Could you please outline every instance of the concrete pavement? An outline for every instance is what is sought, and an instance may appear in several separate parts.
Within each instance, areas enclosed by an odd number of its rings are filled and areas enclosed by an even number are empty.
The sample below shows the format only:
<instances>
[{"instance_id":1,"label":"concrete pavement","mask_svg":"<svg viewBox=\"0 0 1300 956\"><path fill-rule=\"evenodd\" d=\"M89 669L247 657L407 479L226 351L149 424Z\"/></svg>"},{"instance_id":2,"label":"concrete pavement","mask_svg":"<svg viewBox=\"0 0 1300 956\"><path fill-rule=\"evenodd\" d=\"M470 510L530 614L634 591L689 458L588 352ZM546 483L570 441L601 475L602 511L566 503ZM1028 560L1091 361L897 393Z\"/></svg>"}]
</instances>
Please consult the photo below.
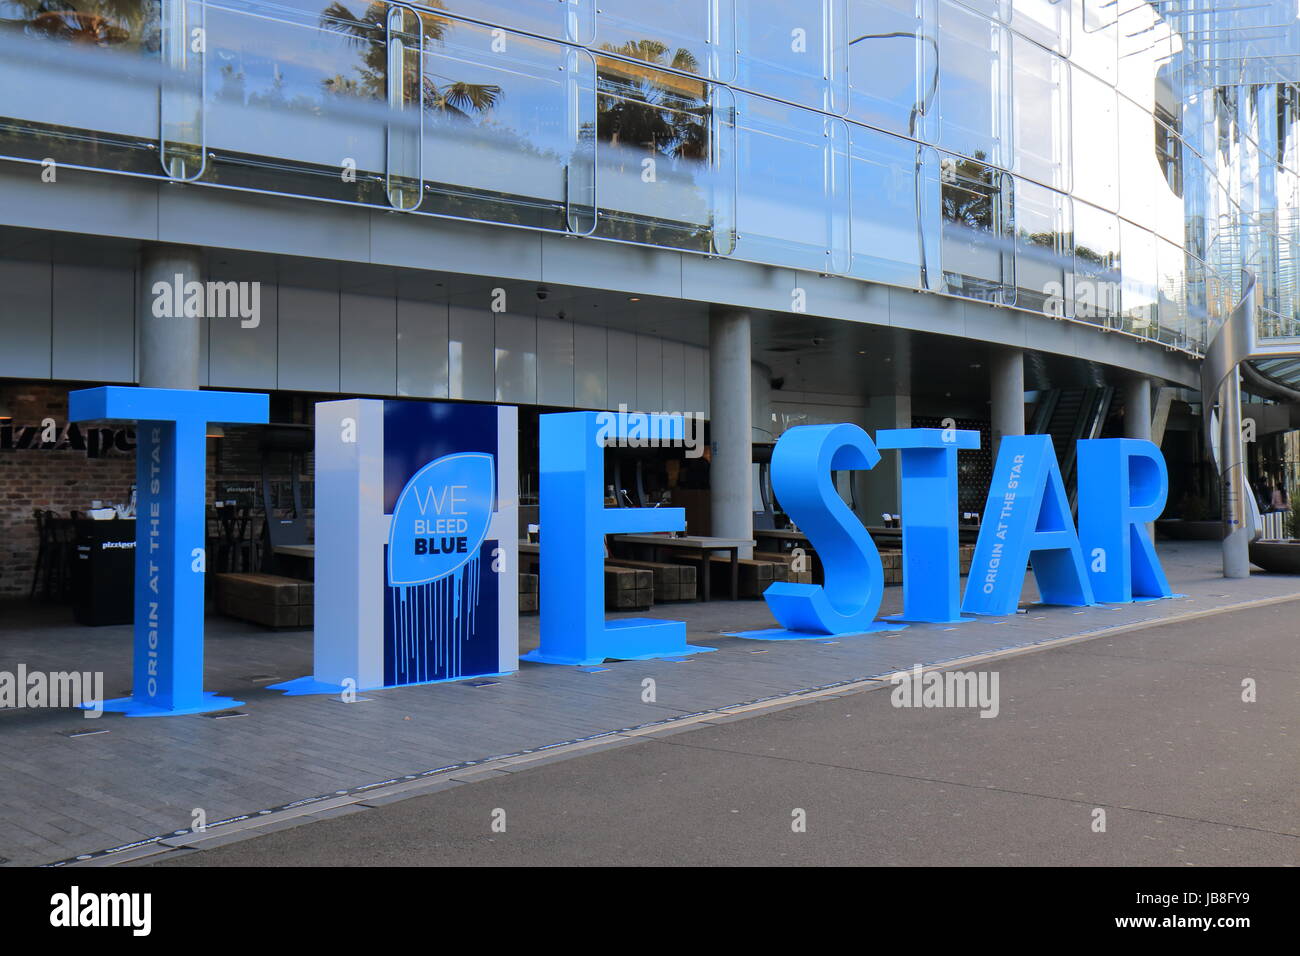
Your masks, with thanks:
<instances>
[{"instance_id":1,"label":"concrete pavement","mask_svg":"<svg viewBox=\"0 0 1300 956\"><path fill-rule=\"evenodd\" d=\"M487 779L368 808L344 807L340 816L157 861L162 865L866 864L887 865L1292 865L1300 863L1300 639L1296 603L1283 603L1186 620L990 661L968 669L998 672L1000 715L986 720L973 709L903 709L892 706L890 685L753 716L714 716L671 735L619 740L610 748L540 766L487 771ZM1243 680L1255 682L1256 700L1243 702ZM806 832L793 827L798 810L805 813ZM1105 811L1105 832L1096 832L1097 811Z\"/></svg>"}]
</instances>

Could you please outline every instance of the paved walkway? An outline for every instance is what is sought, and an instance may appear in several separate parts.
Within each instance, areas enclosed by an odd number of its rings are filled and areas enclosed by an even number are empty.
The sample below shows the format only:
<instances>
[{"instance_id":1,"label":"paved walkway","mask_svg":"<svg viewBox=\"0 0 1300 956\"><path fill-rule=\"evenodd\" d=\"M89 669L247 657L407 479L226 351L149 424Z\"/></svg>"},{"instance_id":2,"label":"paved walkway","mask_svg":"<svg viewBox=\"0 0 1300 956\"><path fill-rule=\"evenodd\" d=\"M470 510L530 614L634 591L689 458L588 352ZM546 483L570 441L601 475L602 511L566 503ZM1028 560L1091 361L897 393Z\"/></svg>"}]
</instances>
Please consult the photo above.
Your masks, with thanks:
<instances>
[{"instance_id":1,"label":"paved walkway","mask_svg":"<svg viewBox=\"0 0 1300 956\"><path fill-rule=\"evenodd\" d=\"M1031 608L1024 613L956 626L914 625L904 630L841 640L771 643L722 637L720 631L768 627L773 622L762 601L661 606L653 614L687 621L689 641L719 649L682 662L619 662L599 671L525 664L517 674L487 685L449 684L369 692L355 705L324 698L285 698L264 685L310 673L310 632L274 633L213 617L208 628L207 688L246 700L242 717L216 720L200 716L134 720L111 714L92 722L71 711L0 710L0 856L15 864L53 862L144 842L144 848L97 859L114 860L159 849L159 840L190 828L197 808L207 816L207 840L221 838L220 820L295 805L285 812L259 814L279 826L293 813L308 818L351 812L359 799L421 787L494 758L524 759L553 746L661 724L779 696L883 675L918 664L936 663L1112 628L1300 594L1295 578L1262 574L1230 583L1219 576L1218 546L1206 543L1163 543L1160 551L1172 585L1187 596L1168 601L1087 609ZM61 609L7 610L0 626L0 670L103 669L109 696L126 694L130 681L130 628L80 628ZM521 624L521 651L536 647L537 617L526 617ZM901 589L889 588L882 613L899 611ZM656 681L656 700L642 701L645 677ZM62 734L89 728L110 731L71 739ZM194 843L196 836L185 833L171 842Z\"/></svg>"},{"instance_id":2,"label":"paved walkway","mask_svg":"<svg viewBox=\"0 0 1300 956\"><path fill-rule=\"evenodd\" d=\"M717 716L673 735L658 735L539 767L525 763L488 779L213 848L151 856L148 864L191 866L704 865L1293 866L1300 862L1296 775L1300 762L1300 654L1291 602L1200 617L975 664L969 670L999 678L997 717L982 719L977 708L894 708L890 684L743 719ZM1256 701L1242 701L1242 679L1256 681ZM1218 907L1196 915L1252 914ZM1107 905L1100 896L1087 909Z\"/></svg>"}]
</instances>

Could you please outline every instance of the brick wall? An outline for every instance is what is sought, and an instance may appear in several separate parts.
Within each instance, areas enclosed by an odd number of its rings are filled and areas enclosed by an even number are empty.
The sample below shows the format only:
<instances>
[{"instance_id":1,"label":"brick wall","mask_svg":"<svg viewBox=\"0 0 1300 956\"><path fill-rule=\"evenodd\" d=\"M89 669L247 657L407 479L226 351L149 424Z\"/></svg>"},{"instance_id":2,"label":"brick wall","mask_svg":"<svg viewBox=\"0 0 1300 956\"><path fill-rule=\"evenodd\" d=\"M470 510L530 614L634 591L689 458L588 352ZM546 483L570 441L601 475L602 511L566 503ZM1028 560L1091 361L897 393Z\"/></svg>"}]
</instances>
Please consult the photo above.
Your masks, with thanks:
<instances>
[{"instance_id":1,"label":"brick wall","mask_svg":"<svg viewBox=\"0 0 1300 956\"><path fill-rule=\"evenodd\" d=\"M72 510L85 511L96 498L107 504L128 502L135 479L135 452L113 446L106 433L75 429L70 434L67 419L67 389L58 386L0 384L0 408L7 407L11 420L0 420L0 600L28 595L38 546L33 510L52 510L65 517ZM41 424L47 418L55 421L56 442L42 442ZM92 458L85 446L109 443ZM130 443L134 445L134 430L119 430ZM34 425L37 431L27 436L25 427Z\"/></svg>"}]
</instances>

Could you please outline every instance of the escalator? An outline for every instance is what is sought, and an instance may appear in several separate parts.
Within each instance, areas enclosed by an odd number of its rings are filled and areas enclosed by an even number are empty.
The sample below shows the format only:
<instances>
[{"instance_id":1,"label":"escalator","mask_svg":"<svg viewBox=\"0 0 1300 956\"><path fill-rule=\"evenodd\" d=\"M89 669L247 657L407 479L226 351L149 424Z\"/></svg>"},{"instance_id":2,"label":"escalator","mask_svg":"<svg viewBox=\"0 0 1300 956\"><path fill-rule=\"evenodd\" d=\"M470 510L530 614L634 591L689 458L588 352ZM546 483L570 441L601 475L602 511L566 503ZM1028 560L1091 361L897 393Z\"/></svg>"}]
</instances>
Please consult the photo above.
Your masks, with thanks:
<instances>
[{"instance_id":1,"label":"escalator","mask_svg":"<svg viewBox=\"0 0 1300 956\"><path fill-rule=\"evenodd\" d=\"M1042 391L1034 410L1030 433L1050 435L1052 441L1068 496L1072 512L1077 510L1076 441L1101 437L1107 419L1116 408L1117 401L1114 387L1103 386L1079 389L1055 389Z\"/></svg>"}]
</instances>

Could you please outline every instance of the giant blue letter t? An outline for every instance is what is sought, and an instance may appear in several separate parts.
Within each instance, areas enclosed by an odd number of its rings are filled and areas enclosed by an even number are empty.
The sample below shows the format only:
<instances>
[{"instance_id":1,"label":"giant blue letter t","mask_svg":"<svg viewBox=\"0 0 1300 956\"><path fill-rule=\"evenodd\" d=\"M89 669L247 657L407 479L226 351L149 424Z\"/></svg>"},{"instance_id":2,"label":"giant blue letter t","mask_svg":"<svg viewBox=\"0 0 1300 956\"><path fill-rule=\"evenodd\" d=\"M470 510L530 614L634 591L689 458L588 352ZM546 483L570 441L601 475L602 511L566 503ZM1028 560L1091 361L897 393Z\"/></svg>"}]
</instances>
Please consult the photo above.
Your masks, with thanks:
<instances>
[{"instance_id":1,"label":"giant blue letter t","mask_svg":"<svg viewBox=\"0 0 1300 956\"><path fill-rule=\"evenodd\" d=\"M240 702L203 692L203 672L206 499L206 433L208 423L265 423L268 419L268 397L263 394L109 386L69 393L70 420L124 420L137 422L137 506L133 681L131 697L104 702L104 709L139 716L197 713L227 708Z\"/></svg>"}]
</instances>

